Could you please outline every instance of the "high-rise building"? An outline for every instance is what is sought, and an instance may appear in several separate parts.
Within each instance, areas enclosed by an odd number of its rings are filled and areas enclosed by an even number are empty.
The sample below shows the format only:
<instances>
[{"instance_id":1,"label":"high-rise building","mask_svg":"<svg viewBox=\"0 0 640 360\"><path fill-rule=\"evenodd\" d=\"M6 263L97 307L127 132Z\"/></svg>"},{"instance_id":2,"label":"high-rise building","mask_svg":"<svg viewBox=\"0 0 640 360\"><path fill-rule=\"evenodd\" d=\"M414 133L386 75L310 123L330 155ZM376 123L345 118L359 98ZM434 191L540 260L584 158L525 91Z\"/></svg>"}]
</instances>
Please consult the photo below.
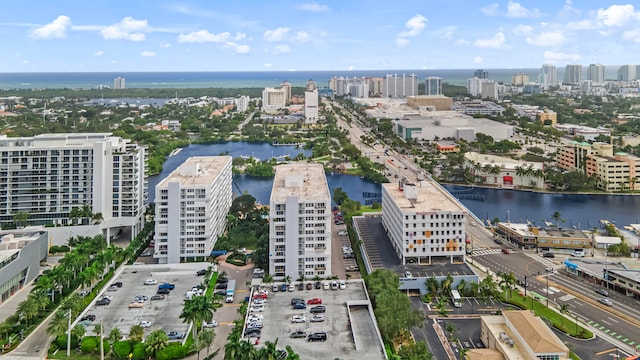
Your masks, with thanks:
<instances>
[{"instance_id":1,"label":"high-rise building","mask_svg":"<svg viewBox=\"0 0 640 360\"><path fill-rule=\"evenodd\" d=\"M487 79L488 77L488 72L485 70L479 69L474 72L474 77L476 78L483 79Z\"/></svg>"},{"instance_id":2,"label":"high-rise building","mask_svg":"<svg viewBox=\"0 0 640 360\"><path fill-rule=\"evenodd\" d=\"M305 123L310 124L317 123L318 117L318 112L319 98L317 89L316 84L313 80L308 80L305 93L305 102L304 107Z\"/></svg>"},{"instance_id":3,"label":"high-rise building","mask_svg":"<svg viewBox=\"0 0 640 360\"><path fill-rule=\"evenodd\" d=\"M129 226L134 238L143 226L147 183L145 172L145 148L109 133L85 133L69 134L59 133L24 137L9 138L5 135L0 135L0 224L13 224L16 213L25 212L29 214L28 225L69 225L76 222L70 215L74 208L81 209L88 205L93 214L101 214L103 220L98 224L105 238L109 239L111 230L120 227Z\"/></svg>"},{"instance_id":4,"label":"high-rise building","mask_svg":"<svg viewBox=\"0 0 640 360\"><path fill-rule=\"evenodd\" d=\"M227 215L232 202L232 158L228 156L205 156L201 157L191 157L156 185L155 220L155 242L154 257L161 263L179 263L183 261L196 260L204 261L209 255L217 239L225 230Z\"/></svg>"},{"instance_id":5,"label":"high-rise building","mask_svg":"<svg viewBox=\"0 0 640 360\"><path fill-rule=\"evenodd\" d=\"M286 95L285 102L287 104L289 104L291 101L291 84L287 81L285 79L285 81L281 83L281 90L282 88L285 92L285 97Z\"/></svg>"},{"instance_id":6,"label":"high-rise building","mask_svg":"<svg viewBox=\"0 0 640 360\"><path fill-rule=\"evenodd\" d=\"M543 89L548 90L550 86L555 86L558 84L557 75L557 70L555 66L551 64L543 64L540 75L541 77L540 82Z\"/></svg>"},{"instance_id":7,"label":"high-rise building","mask_svg":"<svg viewBox=\"0 0 640 360\"><path fill-rule=\"evenodd\" d=\"M492 80L484 78L471 78L467 80L467 90L470 95L476 97L480 96L483 98L488 98L497 99L498 95L498 88L496 83Z\"/></svg>"},{"instance_id":8,"label":"high-rise building","mask_svg":"<svg viewBox=\"0 0 640 360\"><path fill-rule=\"evenodd\" d=\"M276 88L268 87L263 90L262 95L262 108L280 108L286 106L287 100L287 88Z\"/></svg>"},{"instance_id":9,"label":"high-rise building","mask_svg":"<svg viewBox=\"0 0 640 360\"><path fill-rule=\"evenodd\" d=\"M392 245L403 265L413 262L429 265L434 257L443 258L448 258L450 262L459 261L464 261L466 234L465 230L467 211L462 205L437 183L429 181L422 181L416 184L403 182L382 184L382 221L383 227L390 239Z\"/></svg>"},{"instance_id":10,"label":"high-rise building","mask_svg":"<svg viewBox=\"0 0 640 360\"><path fill-rule=\"evenodd\" d=\"M243 95L234 100L236 107L237 107L237 111L242 112L243 112L247 111L249 104L250 99L247 95Z\"/></svg>"},{"instance_id":11,"label":"high-rise building","mask_svg":"<svg viewBox=\"0 0 640 360\"><path fill-rule=\"evenodd\" d=\"M587 75L587 80L591 80L594 84L600 84L605 82L605 66L602 64L590 64L588 68Z\"/></svg>"},{"instance_id":12,"label":"high-rise building","mask_svg":"<svg viewBox=\"0 0 640 360\"><path fill-rule=\"evenodd\" d=\"M121 77L118 77L114 79L114 84L113 88L116 89L125 89L125 78Z\"/></svg>"},{"instance_id":13,"label":"high-rise building","mask_svg":"<svg viewBox=\"0 0 640 360\"><path fill-rule=\"evenodd\" d=\"M425 80L425 95L442 95L442 78L438 77L427 77Z\"/></svg>"},{"instance_id":14,"label":"high-rise building","mask_svg":"<svg viewBox=\"0 0 640 360\"><path fill-rule=\"evenodd\" d=\"M565 68L564 83L573 85L577 85L581 83L583 76L582 71L583 73L582 65L578 64L567 64Z\"/></svg>"},{"instance_id":15,"label":"high-rise building","mask_svg":"<svg viewBox=\"0 0 640 360\"><path fill-rule=\"evenodd\" d=\"M511 84L515 86L522 86L528 83L529 83L529 75L525 73L520 72L513 75L512 78Z\"/></svg>"},{"instance_id":16,"label":"high-rise building","mask_svg":"<svg viewBox=\"0 0 640 360\"><path fill-rule=\"evenodd\" d=\"M382 97L395 99L400 98L406 98L410 96L416 96L418 93L418 80L416 75L414 74L398 76L397 74L388 74L383 80L383 92Z\"/></svg>"},{"instance_id":17,"label":"high-rise building","mask_svg":"<svg viewBox=\"0 0 640 360\"><path fill-rule=\"evenodd\" d=\"M618 69L617 74L617 80L622 81L629 81L637 79L636 68L638 67L635 65L631 65L627 64L629 65L623 65Z\"/></svg>"},{"instance_id":18,"label":"high-rise building","mask_svg":"<svg viewBox=\"0 0 640 360\"><path fill-rule=\"evenodd\" d=\"M307 278L320 277L327 277L331 275L331 197L325 173L322 164L300 163L277 165L270 199L269 264L269 272L275 279L282 279L288 276L295 279L303 275Z\"/></svg>"}]
</instances>

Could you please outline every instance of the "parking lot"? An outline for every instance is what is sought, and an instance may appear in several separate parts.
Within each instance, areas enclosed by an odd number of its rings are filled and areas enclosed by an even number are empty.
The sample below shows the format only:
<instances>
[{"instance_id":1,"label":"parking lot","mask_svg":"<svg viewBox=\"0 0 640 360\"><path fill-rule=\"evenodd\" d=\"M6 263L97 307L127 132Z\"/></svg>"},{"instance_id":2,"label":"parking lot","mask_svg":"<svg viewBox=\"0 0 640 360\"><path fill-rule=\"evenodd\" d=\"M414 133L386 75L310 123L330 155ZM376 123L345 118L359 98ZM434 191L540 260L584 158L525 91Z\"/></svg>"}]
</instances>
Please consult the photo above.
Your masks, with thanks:
<instances>
[{"instance_id":1,"label":"parking lot","mask_svg":"<svg viewBox=\"0 0 640 360\"><path fill-rule=\"evenodd\" d=\"M288 345L303 359L331 359L335 358L348 359L384 359L383 348L378 336L376 326L368 312L367 299L362 280L349 280L345 290L326 290L322 289L300 290L296 289L291 292L272 292L272 286L268 287L269 293L264 312L263 326L259 340L260 344L278 339L278 346L283 348ZM307 305L306 309L293 310L290 301L294 298L300 298L306 302L310 299L317 298L322 299L322 305L326 307L323 322L310 322L311 316L310 309L316 305ZM327 332L327 341L308 342L306 338L291 338L290 334L296 331L303 331L307 334L318 332ZM305 322L292 323L292 317L296 315L304 316ZM352 304L350 312L346 302Z\"/></svg>"},{"instance_id":2,"label":"parking lot","mask_svg":"<svg viewBox=\"0 0 640 360\"><path fill-rule=\"evenodd\" d=\"M114 291L107 291L108 286L95 300L101 299L104 295L113 297L108 305L97 306L93 302L81 317L92 313L96 318L94 322L85 327L89 333L93 331L93 324L97 324L102 321L104 333L108 333L115 327L119 328L123 336L128 336L131 327L143 321L150 321L150 326L145 328L145 338L151 331L160 329L166 332L175 331L187 334L190 325L178 318L182 310L186 292L193 287L202 283L205 277L196 275L197 271L206 268L208 264L197 263L195 264L144 265L125 266L122 271L110 283L121 282L123 286ZM152 296L156 294L159 285L165 282L175 284L175 289L165 296L163 300L150 300ZM148 300L142 302L142 308L129 308L134 297L139 295L147 296ZM158 285L144 285L146 279L157 279Z\"/></svg>"}]
</instances>

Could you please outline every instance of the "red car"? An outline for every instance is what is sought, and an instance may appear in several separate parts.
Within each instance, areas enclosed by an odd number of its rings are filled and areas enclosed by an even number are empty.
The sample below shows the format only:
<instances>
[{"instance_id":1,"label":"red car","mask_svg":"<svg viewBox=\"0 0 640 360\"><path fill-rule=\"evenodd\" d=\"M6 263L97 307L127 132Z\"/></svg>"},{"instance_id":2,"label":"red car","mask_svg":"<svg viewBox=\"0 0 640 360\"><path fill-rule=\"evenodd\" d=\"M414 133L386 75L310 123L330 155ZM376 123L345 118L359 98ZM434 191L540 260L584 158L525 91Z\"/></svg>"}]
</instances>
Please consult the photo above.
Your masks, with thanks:
<instances>
[{"instance_id":1,"label":"red car","mask_svg":"<svg viewBox=\"0 0 640 360\"><path fill-rule=\"evenodd\" d=\"M322 304L322 300L318 298L314 298L309 300L308 299L307 304Z\"/></svg>"},{"instance_id":2,"label":"red car","mask_svg":"<svg viewBox=\"0 0 640 360\"><path fill-rule=\"evenodd\" d=\"M255 299L267 299L268 297L269 296L265 293L257 293L252 297Z\"/></svg>"}]
</instances>

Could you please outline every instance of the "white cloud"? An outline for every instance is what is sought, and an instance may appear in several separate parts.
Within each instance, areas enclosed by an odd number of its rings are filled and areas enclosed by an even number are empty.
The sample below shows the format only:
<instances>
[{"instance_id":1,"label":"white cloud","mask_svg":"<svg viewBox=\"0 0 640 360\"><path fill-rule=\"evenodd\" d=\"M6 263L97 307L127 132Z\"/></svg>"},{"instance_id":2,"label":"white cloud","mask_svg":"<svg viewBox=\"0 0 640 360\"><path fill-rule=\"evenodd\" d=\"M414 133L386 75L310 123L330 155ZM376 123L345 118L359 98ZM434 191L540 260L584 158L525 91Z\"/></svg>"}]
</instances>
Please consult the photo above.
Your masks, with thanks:
<instances>
[{"instance_id":1,"label":"white cloud","mask_svg":"<svg viewBox=\"0 0 640 360\"><path fill-rule=\"evenodd\" d=\"M463 39L457 39L454 44L458 46L469 46L471 44L470 41Z\"/></svg>"},{"instance_id":2,"label":"white cloud","mask_svg":"<svg viewBox=\"0 0 640 360\"><path fill-rule=\"evenodd\" d=\"M529 17L539 17L541 12L537 8L530 10L525 7L519 3L513 1L509 1L507 5L507 16L510 17L522 18Z\"/></svg>"},{"instance_id":3,"label":"white cloud","mask_svg":"<svg viewBox=\"0 0 640 360\"><path fill-rule=\"evenodd\" d=\"M615 27L620 27L632 22L640 20L640 13L636 12L633 5L629 4L624 5L612 5L606 9L598 9L597 14L597 21L602 24L606 26Z\"/></svg>"},{"instance_id":4,"label":"white cloud","mask_svg":"<svg viewBox=\"0 0 640 360\"><path fill-rule=\"evenodd\" d=\"M518 36L521 36L528 35L533 31L533 27L532 26L524 25L518 25L513 29L513 33Z\"/></svg>"},{"instance_id":5,"label":"white cloud","mask_svg":"<svg viewBox=\"0 0 640 360\"><path fill-rule=\"evenodd\" d=\"M151 30L147 23L147 20L137 20L131 17L126 17L118 23L106 27L101 30L101 33L104 39L111 40L120 40L141 41L145 41L145 33Z\"/></svg>"},{"instance_id":6,"label":"white cloud","mask_svg":"<svg viewBox=\"0 0 640 360\"><path fill-rule=\"evenodd\" d=\"M551 62L574 61L578 61L582 59L582 57L578 54L571 54L560 52L549 51L545 51L543 55L544 58L546 62Z\"/></svg>"},{"instance_id":7,"label":"white cloud","mask_svg":"<svg viewBox=\"0 0 640 360\"><path fill-rule=\"evenodd\" d=\"M328 5L319 4L315 2L310 2L312 3L307 3L296 6L297 9L302 10L316 12L321 12L328 11L329 9Z\"/></svg>"},{"instance_id":8,"label":"white cloud","mask_svg":"<svg viewBox=\"0 0 640 360\"><path fill-rule=\"evenodd\" d=\"M484 60L482 57L478 56L475 56L477 57L474 57L473 62L476 64L481 64L485 61Z\"/></svg>"},{"instance_id":9,"label":"white cloud","mask_svg":"<svg viewBox=\"0 0 640 360\"><path fill-rule=\"evenodd\" d=\"M268 68L272 68L273 66L274 65L270 63L267 63L263 64L263 67Z\"/></svg>"},{"instance_id":10,"label":"white cloud","mask_svg":"<svg viewBox=\"0 0 640 360\"><path fill-rule=\"evenodd\" d=\"M404 46L409 44L411 42L406 37L414 37L420 34L424 29L428 20L427 18L419 14L417 14L406 22L405 26L407 30L401 32L397 35L396 40L396 44L399 46Z\"/></svg>"},{"instance_id":11,"label":"white cloud","mask_svg":"<svg viewBox=\"0 0 640 360\"><path fill-rule=\"evenodd\" d=\"M281 44L274 47L274 53L277 54L283 53L287 53L291 51L289 46L285 44Z\"/></svg>"},{"instance_id":12,"label":"white cloud","mask_svg":"<svg viewBox=\"0 0 640 360\"><path fill-rule=\"evenodd\" d=\"M156 55L156 53L155 52L144 50L146 51L142 51L140 55L143 57L155 57Z\"/></svg>"},{"instance_id":13,"label":"white cloud","mask_svg":"<svg viewBox=\"0 0 640 360\"><path fill-rule=\"evenodd\" d=\"M208 30L200 30L186 34L180 34L178 37L178 42L183 43L211 43L209 42L217 43L226 41L231 40L231 34L228 32L224 32L217 34L210 33Z\"/></svg>"},{"instance_id":14,"label":"white cloud","mask_svg":"<svg viewBox=\"0 0 640 360\"><path fill-rule=\"evenodd\" d=\"M162 42L160 44L161 49L162 48L167 48L171 47L171 44L170 43Z\"/></svg>"},{"instance_id":15,"label":"white cloud","mask_svg":"<svg viewBox=\"0 0 640 360\"><path fill-rule=\"evenodd\" d=\"M628 40L640 43L640 29L637 29L633 30L626 31L622 34L622 38L625 40Z\"/></svg>"},{"instance_id":16,"label":"white cloud","mask_svg":"<svg viewBox=\"0 0 640 360\"><path fill-rule=\"evenodd\" d=\"M104 51L100 50L95 52L94 51L93 56L99 57L104 55L105 53Z\"/></svg>"},{"instance_id":17,"label":"white cloud","mask_svg":"<svg viewBox=\"0 0 640 360\"><path fill-rule=\"evenodd\" d=\"M237 54L245 54L250 52L250 46L245 44L238 44L234 42L226 42L225 45L226 47L231 48L232 51Z\"/></svg>"},{"instance_id":18,"label":"white cloud","mask_svg":"<svg viewBox=\"0 0 640 360\"><path fill-rule=\"evenodd\" d=\"M308 33L304 31L300 31L296 33L296 34L291 40L295 42L306 42L310 40L311 40L309 33Z\"/></svg>"},{"instance_id":19,"label":"white cloud","mask_svg":"<svg viewBox=\"0 0 640 360\"><path fill-rule=\"evenodd\" d=\"M560 45L564 42L565 38L563 34L559 32L544 32L534 36L526 38L526 42L531 45L540 46L556 46Z\"/></svg>"},{"instance_id":20,"label":"white cloud","mask_svg":"<svg viewBox=\"0 0 640 360\"><path fill-rule=\"evenodd\" d=\"M233 40L236 41L240 41L245 39L246 37L246 33L241 32L237 32Z\"/></svg>"},{"instance_id":21,"label":"white cloud","mask_svg":"<svg viewBox=\"0 0 640 360\"><path fill-rule=\"evenodd\" d=\"M489 38L481 39L477 39L474 43L475 46L481 48L492 48L497 49L504 48L506 44L506 40L505 36L503 32L497 32L493 37Z\"/></svg>"},{"instance_id":22,"label":"white cloud","mask_svg":"<svg viewBox=\"0 0 640 360\"><path fill-rule=\"evenodd\" d=\"M497 3L493 3L481 9L481 12L489 16L493 16L497 15L498 11L499 4Z\"/></svg>"},{"instance_id":23,"label":"white cloud","mask_svg":"<svg viewBox=\"0 0 640 360\"><path fill-rule=\"evenodd\" d=\"M585 20L587 19L573 22L569 22L566 26L567 29L572 30L591 30L596 28L597 26L598 25L590 20Z\"/></svg>"},{"instance_id":24,"label":"white cloud","mask_svg":"<svg viewBox=\"0 0 640 360\"><path fill-rule=\"evenodd\" d=\"M66 38L68 28L71 26L71 21L69 17L64 15L60 15L54 20L50 23L35 29L30 34L32 38L37 39Z\"/></svg>"},{"instance_id":25,"label":"white cloud","mask_svg":"<svg viewBox=\"0 0 640 360\"><path fill-rule=\"evenodd\" d=\"M348 71L352 71L355 70L355 66L352 65L347 68Z\"/></svg>"},{"instance_id":26,"label":"white cloud","mask_svg":"<svg viewBox=\"0 0 640 360\"><path fill-rule=\"evenodd\" d=\"M268 42L272 42L279 41L283 40L289 31L290 29L287 27L281 27L274 29L265 31L264 35L263 35L266 41Z\"/></svg>"}]
</instances>

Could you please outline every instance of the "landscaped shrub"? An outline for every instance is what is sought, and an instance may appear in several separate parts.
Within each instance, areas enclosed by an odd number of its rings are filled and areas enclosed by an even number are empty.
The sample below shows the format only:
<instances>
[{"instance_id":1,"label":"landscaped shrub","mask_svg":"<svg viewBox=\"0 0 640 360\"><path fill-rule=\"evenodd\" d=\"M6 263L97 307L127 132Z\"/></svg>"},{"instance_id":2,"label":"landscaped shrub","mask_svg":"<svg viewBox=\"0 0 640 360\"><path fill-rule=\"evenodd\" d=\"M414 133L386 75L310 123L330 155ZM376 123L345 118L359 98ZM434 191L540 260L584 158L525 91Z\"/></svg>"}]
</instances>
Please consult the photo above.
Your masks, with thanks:
<instances>
[{"instance_id":1,"label":"landscaped shrub","mask_svg":"<svg viewBox=\"0 0 640 360\"><path fill-rule=\"evenodd\" d=\"M62 350L66 350L67 348L67 335L65 334L59 336L56 341L58 348ZM73 336L71 336L70 343L70 348L73 349L77 348L78 344L78 339Z\"/></svg>"},{"instance_id":2,"label":"landscaped shrub","mask_svg":"<svg viewBox=\"0 0 640 360\"><path fill-rule=\"evenodd\" d=\"M117 358L122 359L126 359L131 352L131 342L129 341L118 341L113 344L113 349L115 354Z\"/></svg>"},{"instance_id":3,"label":"landscaped shrub","mask_svg":"<svg viewBox=\"0 0 640 360\"><path fill-rule=\"evenodd\" d=\"M161 350L156 352L156 360L164 360L181 359L187 356L188 352L186 347L181 345L177 343L173 343Z\"/></svg>"},{"instance_id":4,"label":"landscaped shrub","mask_svg":"<svg viewBox=\"0 0 640 360\"><path fill-rule=\"evenodd\" d=\"M134 346L133 352L132 352L134 360L143 360L146 358L146 354L145 347L143 343L136 343Z\"/></svg>"},{"instance_id":5,"label":"landscaped shrub","mask_svg":"<svg viewBox=\"0 0 640 360\"><path fill-rule=\"evenodd\" d=\"M86 354L91 354L96 352L98 345L98 340L96 337L92 336L87 336L82 339L81 344L81 351Z\"/></svg>"}]
</instances>

